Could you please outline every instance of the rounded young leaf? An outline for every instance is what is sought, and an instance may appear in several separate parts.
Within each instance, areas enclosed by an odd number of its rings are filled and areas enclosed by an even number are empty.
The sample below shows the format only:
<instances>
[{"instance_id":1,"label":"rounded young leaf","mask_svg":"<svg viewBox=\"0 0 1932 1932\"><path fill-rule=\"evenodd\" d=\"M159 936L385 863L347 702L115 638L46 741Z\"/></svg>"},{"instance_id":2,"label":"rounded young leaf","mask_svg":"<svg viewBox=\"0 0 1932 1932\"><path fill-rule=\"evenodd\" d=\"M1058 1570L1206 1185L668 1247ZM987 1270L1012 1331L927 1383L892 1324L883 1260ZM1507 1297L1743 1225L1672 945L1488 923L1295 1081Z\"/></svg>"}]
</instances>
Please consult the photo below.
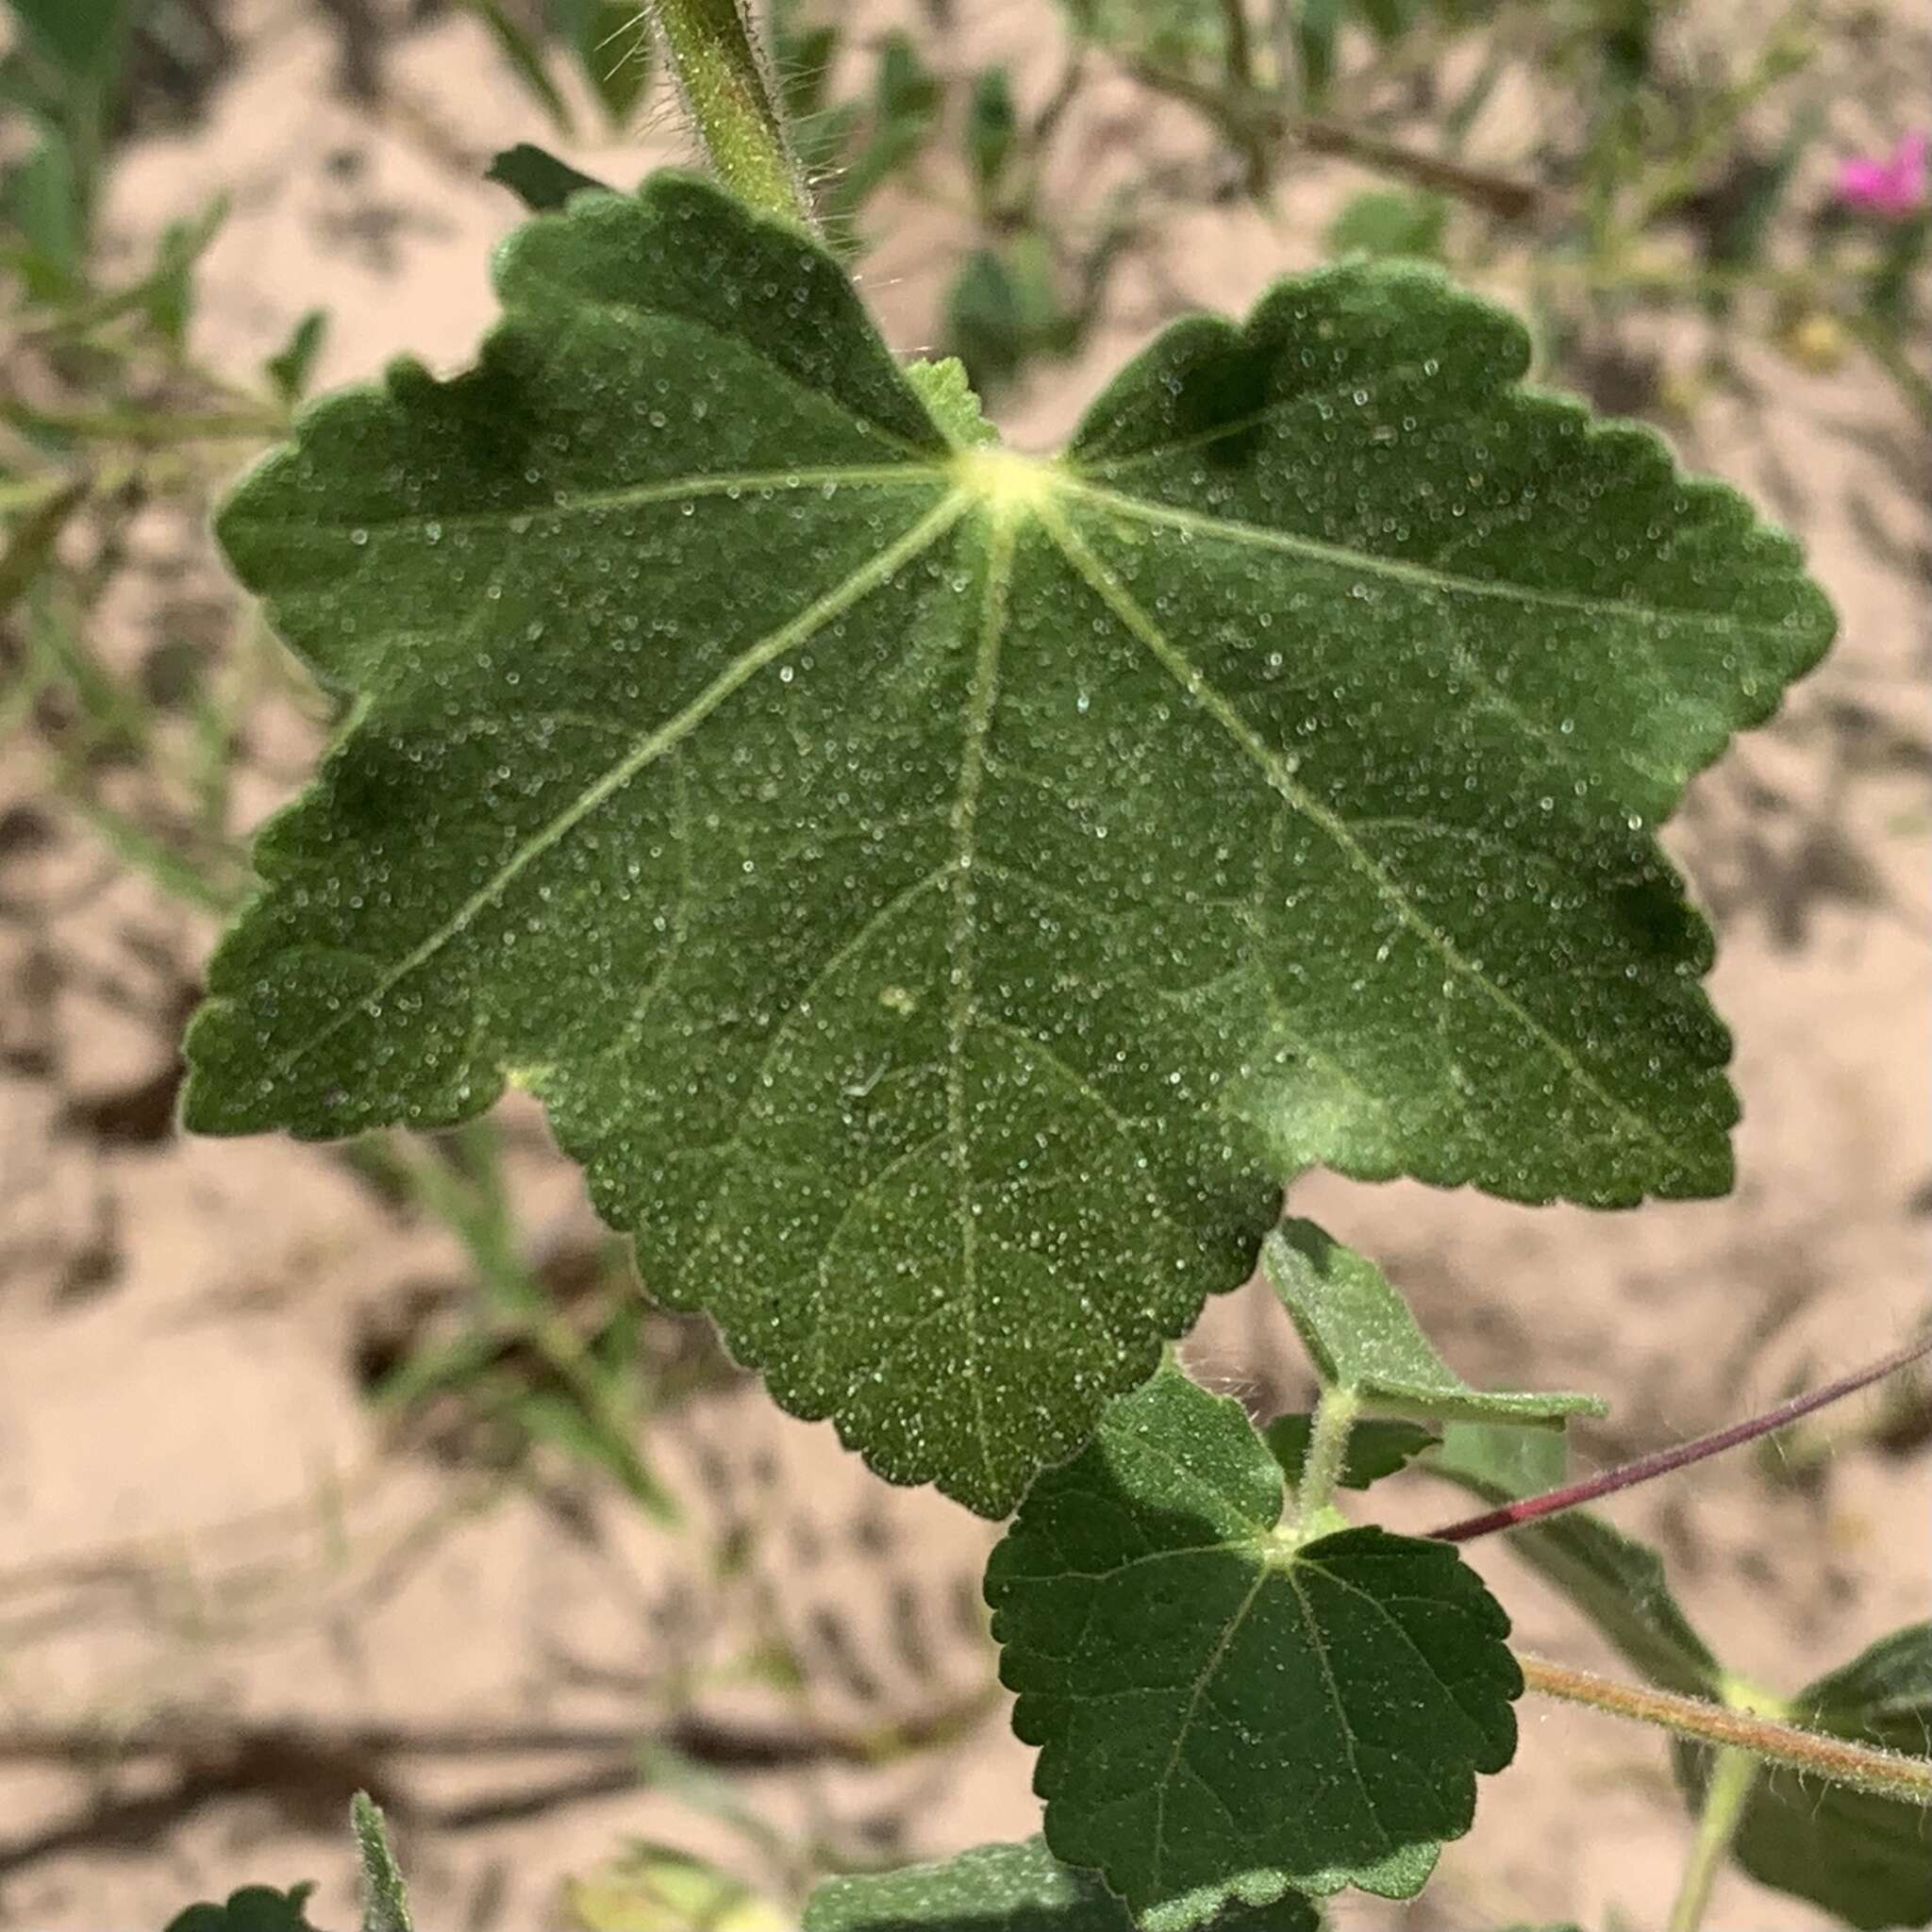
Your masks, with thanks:
<instances>
[{"instance_id":1,"label":"rounded young leaf","mask_svg":"<svg viewBox=\"0 0 1932 1932\"><path fill-rule=\"evenodd\" d=\"M1513 1756L1522 1675L1507 1644L1508 1619L1451 1546L1353 1527L1303 1541L1281 1527L1282 1473L1238 1407L1168 1370L1109 1408L1094 1443L1074 1462L1040 1478L990 1562L985 1582L1018 1735L1041 1749L1035 1788L1045 1800L1045 1841L1061 1860L1097 1869L1150 1932L1196 1926L1230 1900L1261 1906L1291 1890L1325 1894L1349 1884L1406 1896L1425 1879L1441 1841L1466 1832L1474 1815L1475 1773L1499 1771Z\"/></svg>"},{"instance_id":2,"label":"rounded young leaf","mask_svg":"<svg viewBox=\"0 0 1932 1932\"><path fill-rule=\"evenodd\" d=\"M1523 330L1430 273L1354 265L1279 284L1243 326L1200 318L1173 328L1114 381L1062 458L1040 462L949 438L883 347L839 265L810 239L682 175L657 176L636 199L584 192L510 239L497 263L506 316L471 373L439 383L415 364L314 408L223 511L220 536L283 637L356 707L312 789L258 840L262 890L220 947L189 1046L192 1126L326 1137L474 1117L513 1078L535 1091L659 1300L707 1311L793 1413L830 1419L879 1471L1003 1514L1038 1469L1069 1457L1213 1292L1246 1278L1286 1175L1308 1164L1608 1205L1728 1185L1726 1040L1699 986L1710 941L1650 836L1689 776L1823 649L1830 620L1794 555L1728 491L1678 477L1657 440L1522 388Z\"/></svg>"}]
</instances>

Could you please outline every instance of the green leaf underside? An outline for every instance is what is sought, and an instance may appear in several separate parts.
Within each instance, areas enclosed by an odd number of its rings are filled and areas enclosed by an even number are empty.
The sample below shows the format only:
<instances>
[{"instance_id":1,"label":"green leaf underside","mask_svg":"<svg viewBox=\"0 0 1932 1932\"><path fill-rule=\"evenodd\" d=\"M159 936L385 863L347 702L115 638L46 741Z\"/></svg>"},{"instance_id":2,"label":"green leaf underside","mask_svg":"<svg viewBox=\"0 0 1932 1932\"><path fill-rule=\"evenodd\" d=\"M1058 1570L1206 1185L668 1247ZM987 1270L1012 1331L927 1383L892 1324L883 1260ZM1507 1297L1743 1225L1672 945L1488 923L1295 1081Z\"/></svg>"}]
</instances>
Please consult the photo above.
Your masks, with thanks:
<instances>
[{"instance_id":1,"label":"green leaf underside","mask_svg":"<svg viewBox=\"0 0 1932 1932\"><path fill-rule=\"evenodd\" d=\"M1630 1664L1660 1687L1687 1695L1724 1701L1726 1673L1670 1591L1662 1558L1655 1549L1579 1507L1508 1530L1508 1546L1572 1601ZM1510 1426L1455 1424L1446 1430L1443 1444L1420 1464L1493 1507L1562 1482L1560 1459L1554 1472L1534 1465L1531 1441L1547 1441L1547 1432Z\"/></svg>"},{"instance_id":2,"label":"green leaf underside","mask_svg":"<svg viewBox=\"0 0 1932 1932\"><path fill-rule=\"evenodd\" d=\"M1018 1693L1014 1730L1041 1752L1034 1786L1045 1802L1046 1843L1066 1863L1097 1869L1151 1932L1195 1926L1227 1902L1262 1905L1291 1890L1323 1895L1348 1884L1405 1897L1425 1881L1440 1844L1470 1826L1476 1773L1499 1771L1512 1757L1521 1674L1506 1642L1508 1619L1450 1546L1352 1527L1297 1546L1279 1531L1282 1474L1237 1406L1166 1370L1108 1409L1094 1443L1073 1462L1040 1478L989 1564L986 1585L1005 1684Z\"/></svg>"},{"instance_id":3,"label":"green leaf underside","mask_svg":"<svg viewBox=\"0 0 1932 1932\"><path fill-rule=\"evenodd\" d=\"M506 315L474 373L441 385L413 364L304 413L297 441L244 480L219 523L233 563L311 668L360 702L314 786L258 841L262 891L220 948L191 1041L190 1125L326 1137L474 1117L512 1075L535 1090L660 1301L705 1309L793 1413L830 1417L879 1472L1002 1513L1252 1260L1287 1175L1307 1164L1605 1204L1728 1185L1726 1038L1699 988L1710 942L1647 830L1735 727L1763 718L1831 628L1789 544L1722 487L1677 478L1656 439L1513 387L1527 353L1518 325L1420 271L1347 267L1280 285L1242 330L1201 318L1170 329L1108 389L1058 462L954 449L894 365L831 258L696 180L659 175L634 199L586 194L513 236L497 263Z\"/></svg>"},{"instance_id":4,"label":"green leaf underside","mask_svg":"<svg viewBox=\"0 0 1932 1932\"><path fill-rule=\"evenodd\" d=\"M802 1932L1135 1932L1134 1920L1124 1905L1091 1875L1055 1861L1039 1837L1020 1842L975 1847L947 1861L881 1874L830 1879L815 1891L805 1911ZM1213 1920L1213 1932L1318 1932L1317 1911L1307 1898L1289 1896L1262 1907L1235 1907Z\"/></svg>"},{"instance_id":5,"label":"green leaf underside","mask_svg":"<svg viewBox=\"0 0 1932 1932\"><path fill-rule=\"evenodd\" d=\"M1330 1238L1310 1221L1288 1220L1267 1238L1263 1250L1264 1270L1326 1384L1352 1390L1376 1405L1448 1421L1558 1424L1571 1414L1604 1414L1606 1405L1591 1395L1574 1392L1491 1391L1474 1389L1455 1374L1427 1340L1403 1298L1374 1261Z\"/></svg>"},{"instance_id":6,"label":"green leaf underside","mask_svg":"<svg viewBox=\"0 0 1932 1932\"><path fill-rule=\"evenodd\" d=\"M1733 1857L1758 1882L1815 1903L1846 1924L1860 1928L1924 1925L1932 1921L1932 1809L1804 1779L1782 1768L1766 1768L1754 1788L1734 1842ZM1932 1752L1932 1624L1920 1624L1884 1637L1847 1665L1811 1684L1790 1704L1793 1722L1835 1735L1923 1757ZM1682 1744L1676 1750L1677 1771L1689 1795L1700 1793L1707 1773L1705 1753Z\"/></svg>"},{"instance_id":7,"label":"green leaf underside","mask_svg":"<svg viewBox=\"0 0 1932 1932\"><path fill-rule=\"evenodd\" d=\"M1412 1458L1441 1440L1431 1430L1410 1421L1373 1419L1358 1420L1351 1429L1341 1470L1336 1479L1341 1487L1363 1491L1405 1466ZM1300 1484L1313 1433L1313 1416L1306 1412L1279 1416L1262 1430L1263 1439L1291 1485Z\"/></svg>"}]
</instances>

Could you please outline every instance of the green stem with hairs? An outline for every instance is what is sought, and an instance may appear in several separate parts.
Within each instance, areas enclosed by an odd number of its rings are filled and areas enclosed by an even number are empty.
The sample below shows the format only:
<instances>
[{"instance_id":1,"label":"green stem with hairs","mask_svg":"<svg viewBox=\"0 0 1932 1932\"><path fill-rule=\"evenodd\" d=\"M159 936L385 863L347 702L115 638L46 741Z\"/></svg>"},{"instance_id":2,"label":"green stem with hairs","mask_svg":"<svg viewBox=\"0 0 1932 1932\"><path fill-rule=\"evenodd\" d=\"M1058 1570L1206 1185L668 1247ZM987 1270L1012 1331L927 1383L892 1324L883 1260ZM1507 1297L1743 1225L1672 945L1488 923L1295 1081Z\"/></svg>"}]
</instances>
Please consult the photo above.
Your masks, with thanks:
<instances>
[{"instance_id":1,"label":"green stem with hairs","mask_svg":"<svg viewBox=\"0 0 1932 1932\"><path fill-rule=\"evenodd\" d=\"M1317 1406L1301 1479L1296 1488L1296 1521L1299 1533L1306 1535L1317 1513L1328 1506L1345 1464L1347 1448L1360 1407L1359 1395L1353 1388L1332 1387L1324 1390Z\"/></svg>"},{"instance_id":2,"label":"green stem with hairs","mask_svg":"<svg viewBox=\"0 0 1932 1932\"><path fill-rule=\"evenodd\" d=\"M756 42L741 0L647 0L665 45L687 111L718 176L732 192L753 209L810 228L812 213L805 184L788 141L769 69Z\"/></svg>"},{"instance_id":3,"label":"green stem with hairs","mask_svg":"<svg viewBox=\"0 0 1932 1932\"><path fill-rule=\"evenodd\" d=\"M1736 1748L1759 1760L1877 1796L1932 1807L1932 1759L1920 1758L1698 1699L1624 1683L1519 1653L1527 1689L1712 1745Z\"/></svg>"}]
</instances>

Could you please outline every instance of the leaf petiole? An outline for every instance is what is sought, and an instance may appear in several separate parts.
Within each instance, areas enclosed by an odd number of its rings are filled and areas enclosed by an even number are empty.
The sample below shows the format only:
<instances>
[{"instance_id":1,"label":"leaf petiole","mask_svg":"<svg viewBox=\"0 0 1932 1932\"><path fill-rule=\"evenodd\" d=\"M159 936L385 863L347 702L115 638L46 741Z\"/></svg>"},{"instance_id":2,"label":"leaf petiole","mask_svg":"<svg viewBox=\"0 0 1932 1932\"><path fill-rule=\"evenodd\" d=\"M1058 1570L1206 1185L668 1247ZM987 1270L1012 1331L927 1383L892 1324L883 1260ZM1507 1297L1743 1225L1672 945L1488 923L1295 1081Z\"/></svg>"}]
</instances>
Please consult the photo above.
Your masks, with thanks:
<instances>
[{"instance_id":1,"label":"leaf petiole","mask_svg":"<svg viewBox=\"0 0 1932 1932\"><path fill-rule=\"evenodd\" d=\"M1646 1482L1772 1433L1828 1405L1865 1389L1932 1354L1932 1331L1922 1338L1857 1371L1751 1418L1644 1457L1580 1481L1506 1504L1428 1533L1436 1541L1461 1542L1524 1524L1583 1506L1606 1495Z\"/></svg>"},{"instance_id":2,"label":"leaf petiole","mask_svg":"<svg viewBox=\"0 0 1932 1932\"><path fill-rule=\"evenodd\" d=\"M1300 1482L1296 1486L1296 1528L1298 1535L1307 1535L1313 1527L1319 1513L1327 1507L1345 1465L1347 1448L1360 1407L1360 1394L1352 1387L1336 1386L1324 1389L1317 1405L1307 1454Z\"/></svg>"}]
</instances>

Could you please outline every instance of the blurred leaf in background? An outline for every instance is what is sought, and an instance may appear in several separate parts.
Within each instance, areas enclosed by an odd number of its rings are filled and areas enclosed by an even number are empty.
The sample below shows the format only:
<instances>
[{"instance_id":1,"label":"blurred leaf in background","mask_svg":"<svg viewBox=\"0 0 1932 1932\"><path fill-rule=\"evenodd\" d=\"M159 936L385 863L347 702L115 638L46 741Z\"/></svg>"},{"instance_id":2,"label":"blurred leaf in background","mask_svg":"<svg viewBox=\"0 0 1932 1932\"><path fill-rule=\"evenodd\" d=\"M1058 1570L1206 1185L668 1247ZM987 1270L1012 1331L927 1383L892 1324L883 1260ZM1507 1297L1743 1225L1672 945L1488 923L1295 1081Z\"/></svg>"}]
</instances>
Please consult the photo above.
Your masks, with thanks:
<instances>
[{"instance_id":1,"label":"blurred leaf in background","mask_svg":"<svg viewBox=\"0 0 1932 1932\"><path fill-rule=\"evenodd\" d=\"M970 256L950 285L944 300L943 338L946 353L959 358L974 389L983 395L1010 384L1031 359L1066 354L1078 340L1081 319L1061 301L1045 240L1035 231L1026 231L997 247L984 246Z\"/></svg>"},{"instance_id":2,"label":"blurred leaf in background","mask_svg":"<svg viewBox=\"0 0 1932 1932\"><path fill-rule=\"evenodd\" d=\"M132 0L6 0L21 29L17 46L0 65L0 104L20 113L39 135L29 153L0 179L0 211L26 246L9 261L35 297L69 294L79 280L97 196L109 124L121 82L135 8Z\"/></svg>"},{"instance_id":3,"label":"blurred leaf in background","mask_svg":"<svg viewBox=\"0 0 1932 1932\"><path fill-rule=\"evenodd\" d=\"M1441 259L1449 204L1439 194L1421 191L1372 190L1358 192L1345 203L1329 225L1324 239L1329 255Z\"/></svg>"},{"instance_id":4,"label":"blurred leaf in background","mask_svg":"<svg viewBox=\"0 0 1932 1932\"><path fill-rule=\"evenodd\" d=\"M572 1925L583 1932L791 1932L793 1920L715 1865L668 1846L640 1840L589 1876L566 1881L565 1902Z\"/></svg>"},{"instance_id":5,"label":"blurred leaf in background","mask_svg":"<svg viewBox=\"0 0 1932 1932\"><path fill-rule=\"evenodd\" d=\"M7 0L32 47L59 65L76 81L98 81L112 73L120 58L134 12L134 0Z\"/></svg>"}]
</instances>

